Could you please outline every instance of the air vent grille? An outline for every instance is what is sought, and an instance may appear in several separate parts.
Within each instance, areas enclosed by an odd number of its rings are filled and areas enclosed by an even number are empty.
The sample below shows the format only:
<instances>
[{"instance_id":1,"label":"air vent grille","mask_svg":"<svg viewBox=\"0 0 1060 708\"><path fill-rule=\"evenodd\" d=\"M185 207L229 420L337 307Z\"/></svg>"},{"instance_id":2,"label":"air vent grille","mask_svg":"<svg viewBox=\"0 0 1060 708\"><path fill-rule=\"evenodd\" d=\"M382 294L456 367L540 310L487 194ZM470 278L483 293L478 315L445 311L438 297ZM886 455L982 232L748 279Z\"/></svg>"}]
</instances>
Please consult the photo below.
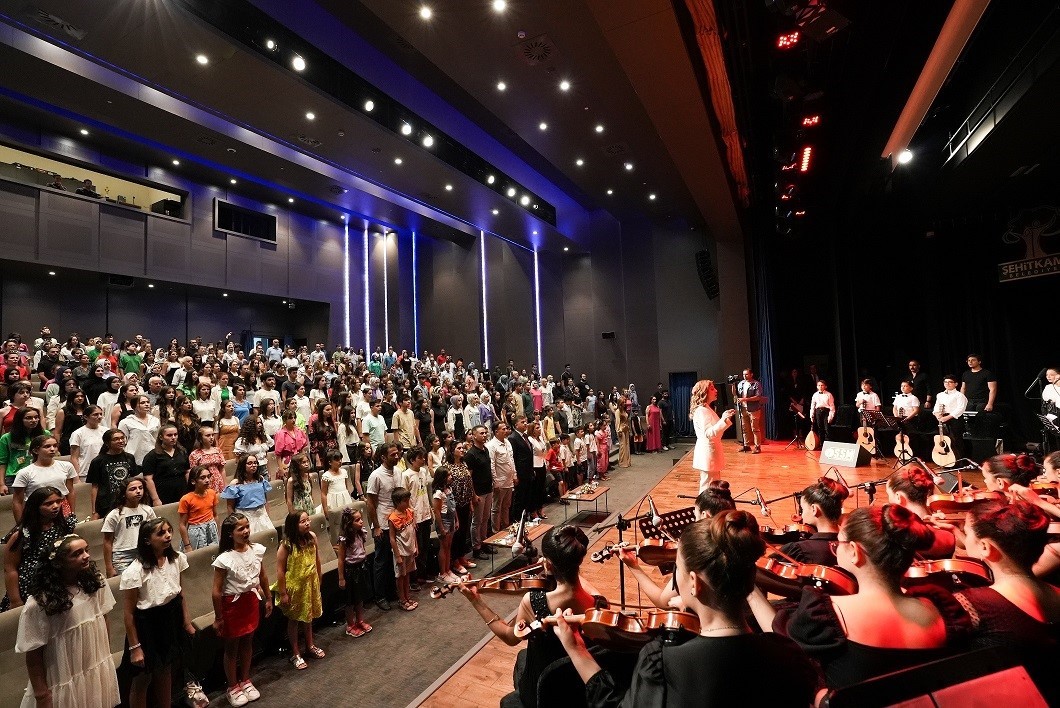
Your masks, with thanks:
<instances>
[{"instance_id":1,"label":"air vent grille","mask_svg":"<svg viewBox=\"0 0 1060 708\"><path fill-rule=\"evenodd\" d=\"M516 45L519 55L526 64L530 66L535 66L553 61L558 55L558 48L546 34L542 34Z\"/></svg>"}]
</instances>

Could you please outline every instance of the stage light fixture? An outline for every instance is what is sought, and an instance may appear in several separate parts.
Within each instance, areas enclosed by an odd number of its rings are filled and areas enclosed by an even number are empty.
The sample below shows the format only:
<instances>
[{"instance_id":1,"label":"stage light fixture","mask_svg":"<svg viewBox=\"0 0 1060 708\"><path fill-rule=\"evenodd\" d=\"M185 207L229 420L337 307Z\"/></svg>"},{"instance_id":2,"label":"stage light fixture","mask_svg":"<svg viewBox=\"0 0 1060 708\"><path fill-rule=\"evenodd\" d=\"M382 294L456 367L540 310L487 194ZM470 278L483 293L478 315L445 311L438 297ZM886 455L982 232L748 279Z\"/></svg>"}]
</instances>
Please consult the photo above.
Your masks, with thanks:
<instances>
[{"instance_id":1,"label":"stage light fixture","mask_svg":"<svg viewBox=\"0 0 1060 708\"><path fill-rule=\"evenodd\" d=\"M424 147L429 148L433 146L434 142L434 138L429 134L425 134L422 139L422 143Z\"/></svg>"},{"instance_id":2,"label":"stage light fixture","mask_svg":"<svg viewBox=\"0 0 1060 708\"><path fill-rule=\"evenodd\" d=\"M521 196L519 201L522 206L526 206L530 203L530 199L528 195L525 195Z\"/></svg>"},{"instance_id":3,"label":"stage light fixture","mask_svg":"<svg viewBox=\"0 0 1060 708\"><path fill-rule=\"evenodd\" d=\"M607 193L608 196L613 195L613 189L608 189L606 193Z\"/></svg>"},{"instance_id":4,"label":"stage light fixture","mask_svg":"<svg viewBox=\"0 0 1060 708\"><path fill-rule=\"evenodd\" d=\"M499 81L496 86L496 87L499 92L503 92L506 90L507 86L505 82L503 81Z\"/></svg>"},{"instance_id":5,"label":"stage light fixture","mask_svg":"<svg viewBox=\"0 0 1060 708\"><path fill-rule=\"evenodd\" d=\"M298 72L301 72L305 70L307 65L305 61L301 56L296 54L292 59L291 63L294 70Z\"/></svg>"},{"instance_id":6,"label":"stage light fixture","mask_svg":"<svg viewBox=\"0 0 1060 708\"><path fill-rule=\"evenodd\" d=\"M543 131L547 130L548 126L546 122L543 122L539 123L539 130Z\"/></svg>"},{"instance_id":7,"label":"stage light fixture","mask_svg":"<svg viewBox=\"0 0 1060 708\"><path fill-rule=\"evenodd\" d=\"M800 33L797 31L791 31L778 36L776 45L778 49L787 50L794 48L798 43L800 39Z\"/></svg>"},{"instance_id":8,"label":"stage light fixture","mask_svg":"<svg viewBox=\"0 0 1060 708\"><path fill-rule=\"evenodd\" d=\"M87 136L89 135L89 131L86 129L82 128L81 130L80 128L80 134L83 136Z\"/></svg>"},{"instance_id":9,"label":"stage light fixture","mask_svg":"<svg viewBox=\"0 0 1060 708\"><path fill-rule=\"evenodd\" d=\"M451 191L453 190L453 186L450 184L446 184L445 186L445 190L447 191Z\"/></svg>"},{"instance_id":10,"label":"stage light fixture","mask_svg":"<svg viewBox=\"0 0 1060 708\"><path fill-rule=\"evenodd\" d=\"M563 247L563 251L566 252L570 251L569 250L569 247Z\"/></svg>"},{"instance_id":11,"label":"stage light fixture","mask_svg":"<svg viewBox=\"0 0 1060 708\"><path fill-rule=\"evenodd\" d=\"M914 156L912 152L907 149L903 149L899 154L897 159L900 164L907 164L912 161Z\"/></svg>"},{"instance_id":12,"label":"stage light fixture","mask_svg":"<svg viewBox=\"0 0 1060 708\"><path fill-rule=\"evenodd\" d=\"M424 20L429 20L433 17L433 12L431 8L426 5L422 5L419 10L419 16Z\"/></svg>"},{"instance_id":13,"label":"stage light fixture","mask_svg":"<svg viewBox=\"0 0 1060 708\"><path fill-rule=\"evenodd\" d=\"M306 112L305 116L307 120L311 121L315 120L316 115L312 112Z\"/></svg>"},{"instance_id":14,"label":"stage light fixture","mask_svg":"<svg viewBox=\"0 0 1060 708\"><path fill-rule=\"evenodd\" d=\"M365 112L372 112L375 107L374 101L370 99L365 101L364 108Z\"/></svg>"},{"instance_id":15,"label":"stage light fixture","mask_svg":"<svg viewBox=\"0 0 1060 708\"><path fill-rule=\"evenodd\" d=\"M492 212L493 215L497 215L499 214L499 210L497 209L493 209Z\"/></svg>"},{"instance_id":16,"label":"stage light fixture","mask_svg":"<svg viewBox=\"0 0 1060 708\"><path fill-rule=\"evenodd\" d=\"M598 133L603 133L605 129L603 125L598 123L595 127L595 132Z\"/></svg>"},{"instance_id":17,"label":"stage light fixture","mask_svg":"<svg viewBox=\"0 0 1060 708\"><path fill-rule=\"evenodd\" d=\"M507 8L507 4L506 0L494 0L491 4L494 11L498 13L503 13Z\"/></svg>"},{"instance_id":18,"label":"stage light fixture","mask_svg":"<svg viewBox=\"0 0 1060 708\"><path fill-rule=\"evenodd\" d=\"M820 115L816 114L803 117L801 125L804 127L814 127L820 124Z\"/></svg>"},{"instance_id":19,"label":"stage light fixture","mask_svg":"<svg viewBox=\"0 0 1060 708\"><path fill-rule=\"evenodd\" d=\"M656 200L657 196L655 193L650 193L648 196L649 200L653 200L652 201Z\"/></svg>"},{"instance_id":20,"label":"stage light fixture","mask_svg":"<svg viewBox=\"0 0 1060 708\"><path fill-rule=\"evenodd\" d=\"M517 194L517 190L513 187L509 187L506 191L507 196L510 198L514 198Z\"/></svg>"},{"instance_id":21,"label":"stage light fixture","mask_svg":"<svg viewBox=\"0 0 1060 708\"><path fill-rule=\"evenodd\" d=\"M288 199L288 203L289 203L293 204L295 200L294 199L293 197L289 198Z\"/></svg>"},{"instance_id":22,"label":"stage light fixture","mask_svg":"<svg viewBox=\"0 0 1060 708\"><path fill-rule=\"evenodd\" d=\"M237 184L237 180L233 178L231 179L230 180L230 184L234 185Z\"/></svg>"},{"instance_id":23,"label":"stage light fixture","mask_svg":"<svg viewBox=\"0 0 1060 708\"><path fill-rule=\"evenodd\" d=\"M584 165L584 160L580 158L576 160L576 165L580 167Z\"/></svg>"},{"instance_id":24,"label":"stage light fixture","mask_svg":"<svg viewBox=\"0 0 1060 708\"><path fill-rule=\"evenodd\" d=\"M176 159L175 158L172 162L173 166L178 166L180 165L180 161Z\"/></svg>"},{"instance_id":25,"label":"stage light fixture","mask_svg":"<svg viewBox=\"0 0 1060 708\"><path fill-rule=\"evenodd\" d=\"M493 174L489 174L486 179L486 183L490 185L494 184L496 180L495 176Z\"/></svg>"},{"instance_id":26,"label":"stage light fixture","mask_svg":"<svg viewBox=\"0 0 1060 708\"><path fill-rule=\"evenodd\" d=\"M631 171L634 169L634 165L630 162L627 162L623 164L626 171Z\"/></svg>"},{"instance_id":27,"label":"stage light fixture","mask_svg":"<svg viewBox=\"0 0 1060 708\"><path fill-rule=\"evenodd\" d=\"M207 56L203 54L198 54L195 58L198 64L205 66L210 62Z\"/></svg>"},{"instance_id":28,"label":"stage light fixture","mask_svg":"<svg viewBox=\"0 0 1060 708\"><path fill-rule=\"evenodd\" d=\"M567 80L562 80L559 85L560 90L566 92L570 90L571 86L570 82Z\"/></svg>"},{"instance_id":29,"label":"stage light fixture","mask_svg":"<svg viewBox=\"0 0 1060 708\"><path fill-rule=\"evenodd\" d=\"M403 164L403 162L402 158L398 157L397 156L394 160L394 165L399 165Z\"/></svg>"},{"instance_id":30,"label":"stage light fixture","mask_svg":"<svg viewBox=\"0 0 1060 708\"><path fill-rule=\"evenodd\" d=\"M411 125L404 121L400 129L401 134L406 136L410 135L413 131Z\"/></svg>"},{"instance_id":31,"label":"stage light fixture","mask_svg":"<svg viewBox=\"0 0 1060 708\"><path fill-rule=\"evenodd\" d=\"M271 39L267 39L265 43L265 47L270 51L273 51L278 47L275 41Z\"/></svg>"}]
</instances>

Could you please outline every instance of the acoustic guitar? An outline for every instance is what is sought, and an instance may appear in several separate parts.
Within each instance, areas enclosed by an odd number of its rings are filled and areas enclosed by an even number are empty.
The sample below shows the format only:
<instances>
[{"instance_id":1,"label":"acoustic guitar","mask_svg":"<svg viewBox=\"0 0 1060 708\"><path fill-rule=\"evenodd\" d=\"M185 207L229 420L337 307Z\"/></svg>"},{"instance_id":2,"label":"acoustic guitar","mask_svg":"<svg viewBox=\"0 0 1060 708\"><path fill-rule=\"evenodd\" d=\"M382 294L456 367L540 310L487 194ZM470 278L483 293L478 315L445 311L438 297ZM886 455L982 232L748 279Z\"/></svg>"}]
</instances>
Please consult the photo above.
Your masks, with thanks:
<instances>
[{"instance_id":1,"label":"acoustic guitar","mask_svg":"<svg viewBox=\"0 0 1060 708\"><path fill-rule=\"evenodd\" d=\"M896 437L894 452L895 456L901 459L909 457L913 457L913 452L909 443L909 436L905 434L902 419L904 419L904 408L899 408L898 412L899 422L899 428Z\"/></svg>"},{"instance_id":2,"label":"acoustic guitar","mask_svg":"<svg viewBox=\"0 0 1060 708\"><path fill-rule=\"evenodd\" d=\"M862 425L858 428L857 435L857 443L869 453L874 453L875 447L874 428L868 425L865 425L866 419L863 413L862 418Z\"/></svg>"},{"instance_id":3,"label":"acoustic guitar","mask_svg":"<svg viewBox=\"0 0 1060 708\"><path fill-rule=\"evenodd\" d=\"M945 434L944 425L940 422L938 427L939 429L939 434L934 436L934 446L932 450L932 459L935 464L941 466L946 466L953 465L956 461L956 456L953 451L951 438ZM940 412L945 414L945 406L940 406Z\"/></svg>"}]
</instances>

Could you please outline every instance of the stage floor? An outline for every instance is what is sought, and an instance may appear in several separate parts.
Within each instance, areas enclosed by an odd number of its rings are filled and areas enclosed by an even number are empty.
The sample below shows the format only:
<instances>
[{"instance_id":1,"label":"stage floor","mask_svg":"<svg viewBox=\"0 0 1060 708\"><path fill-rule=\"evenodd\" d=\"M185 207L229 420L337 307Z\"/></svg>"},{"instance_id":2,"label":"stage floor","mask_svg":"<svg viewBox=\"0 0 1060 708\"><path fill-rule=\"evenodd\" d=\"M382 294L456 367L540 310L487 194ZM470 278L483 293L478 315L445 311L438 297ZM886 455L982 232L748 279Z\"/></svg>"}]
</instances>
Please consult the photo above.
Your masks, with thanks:
<instances>
[{"instance_id":1,"label":"stage floor","mask_svg":"<svg viewBox=\"0 0 1060 708\"><path fill-rule=\"evenodd\" d=\"M726 471L718 477L728 480L734 497L751 488L741 499L752 500L755 496L752 488L757 486L766 500L800 491L826 472L830 467L818 463L819 452L785 449L782 442L770 442L762 447L762 454L738 453L735 441L725 440ZM494 637L447 677L421 705L441 707L462 705L496 708L501 698L513 690L512 673L516 655L522 646L510 647ZM661 513L692 506L693 499L679 499L677 495L697 495L699 473L691 467L691 453L687 453L649 493ZM619 560L613 559L605 563L591 563L587 558L583 566L583 575L617 607L619 599ZM838 468L848 485L884 479L893 471L895 460L892 456L855 469ZM791 516L798 510L791 498L769 505L771 518L763 517L758 506L738 505L741 509L752 511L764 525L778 527L791 523ZM627 609L650 604L650 600L638 594L636 582L627 576L626 591ZM591 543L590 553L618 540L618 531L612 528ZM851 495L845 506L847 511L870 504L867 494L859 489ZM643 503L628 509L611 508L612 512L622 511L626 516L647 512L647 504ZM886 503L885 491L881 485L876 496L876 504ZM632 528L623 535L626 541L641 540Z\"/></svg>"}]
</instances>

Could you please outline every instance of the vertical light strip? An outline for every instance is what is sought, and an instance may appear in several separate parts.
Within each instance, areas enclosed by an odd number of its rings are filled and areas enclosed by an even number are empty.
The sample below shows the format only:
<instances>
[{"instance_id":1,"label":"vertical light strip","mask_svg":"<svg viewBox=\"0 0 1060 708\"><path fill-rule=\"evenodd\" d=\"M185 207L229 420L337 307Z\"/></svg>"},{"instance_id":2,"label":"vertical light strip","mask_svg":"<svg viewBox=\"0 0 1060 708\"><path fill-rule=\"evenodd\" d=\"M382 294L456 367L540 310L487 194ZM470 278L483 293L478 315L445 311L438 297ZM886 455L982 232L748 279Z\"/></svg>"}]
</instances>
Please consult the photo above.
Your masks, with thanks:
<instances>
[{"instance_id":1,"label":"vertical light strip","mask_svg":"<svg viewBox=\"0 0 1060 708\"><path fill-rule=\"evenodd\" d=\"M486 251L485 246L485 241L486 235L484 231L480 231L480 261L481 295L482 323L483 329L482 335L483 349L483 371L489 370L489 354L488 339L489 335L487 305Z\"/></svg>"},{"instance_id":2,"label":"vertical light strip","mask_svg":"<svg viewBox=\"0 0 1060 708\"><path fill-rule=\"evenodd\" d=\"M366 359L370 358L371 353L370 344L370 321L369 298L369 235L368 226L366 225L363 232L363 287L364 309L364 330L365 340L364 349Z\"/></svg>"},{"instance_id":3,"label":"vertical light strip","mask_svg":"<svg viewBox=\"0 0 1060 708\"><path fill-rule=\"evenodd\" d=\"M351 294L350 289L350 261L349 224L347 220L344 224L344 271L343 275L344 293L344 343L346 347L351 346L351 305L350 298Z\"/></svg>"},{"instance_id":4,"label":"vertical light strip","mask_svg":"<svg viewBox=\"0 0 1060 708\"><path fill-rule=\"evenodd\" d=\"M389 329L389 297L388 274L388 257L389 233L384 231L382 236L383 244L383 276L384 298L384 336L385 352L388 352L390 348Z\"/></svg>"},{"instance_id":5,"label":"vertical light strip","mask_svg":"<svg viewBox=\"0 0 1060 708\"><path fill-rule=\"evenodd\" d=\"M412 302L413 316L414 338L414 349L413 356L418 357L420 352L419 343L418 308L418 294L417 235L416 231L412 231Z\"/></svg>"},{"instance_id":6,"label":"vertical light strip","mask_svg":"<svg viewBox=\"0 0 1060 708\"><path fill-rule=\"evenodd\" d=\"M533 252L534 260L533 259L534 268L534 289L535 311L536 338L537 354L537 364L539 375L543 370L542 351L541 328L540 299L539 269L538 254L536 248Z\"/></svg>"}]
</instances>

